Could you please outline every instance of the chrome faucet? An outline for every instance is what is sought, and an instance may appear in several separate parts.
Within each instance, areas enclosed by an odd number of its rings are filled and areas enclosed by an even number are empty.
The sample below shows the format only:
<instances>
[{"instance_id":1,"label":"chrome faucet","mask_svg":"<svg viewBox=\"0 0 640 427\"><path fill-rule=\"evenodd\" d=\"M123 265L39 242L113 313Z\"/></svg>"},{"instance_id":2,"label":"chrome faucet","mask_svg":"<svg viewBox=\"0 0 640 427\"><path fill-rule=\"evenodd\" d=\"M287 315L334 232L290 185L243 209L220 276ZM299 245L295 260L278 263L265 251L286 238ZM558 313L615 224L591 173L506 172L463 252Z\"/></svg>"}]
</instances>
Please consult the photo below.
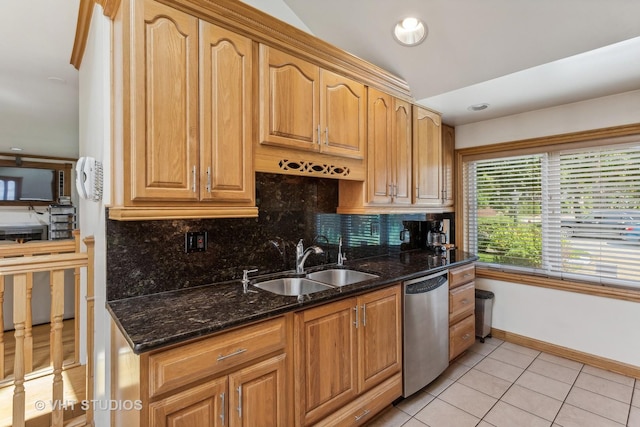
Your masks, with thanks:
<instances>
[{"instance_id":1,"label":"chrome faucet","mask_svg":"<svg viewBox=\"0 0 640 427\"><path fill-rule=\"evenodd\" d=\"M337 259L337 265L339 266L343 266L345 261L347 260L346 256L343 254L342 249L343 239L342 241L342 236L340 236L339 241L339 245Z\"/></svg>"},{"instance_id":2,"label":"chrome faucet","mask_svg":"<svg viewBox=\"0 0 640 427\"><path fill-rule=\"evenodd\" d=\"M248 291L248 285L250 281L248 277L248 273L253 273L258 271L258 269L252 269L248 270L246 269L244 270L243 271L243 276L241 282L243 286L243 292L246 294Z\"/></svg>"},{"instance_id":3,"label":"chrome faucet","mask_svg":"<svg viewBox=\"0 0 640 427\"><path fill-rule=\"evenodd\" d=\"M303 239L300 239L296 247L296 273L300 274L304 274L304 264L307 258L311 253L320 254L324 252L323 249L318 246L310 246L305 251L303 243Z\"/></svg>"}]
</instances>

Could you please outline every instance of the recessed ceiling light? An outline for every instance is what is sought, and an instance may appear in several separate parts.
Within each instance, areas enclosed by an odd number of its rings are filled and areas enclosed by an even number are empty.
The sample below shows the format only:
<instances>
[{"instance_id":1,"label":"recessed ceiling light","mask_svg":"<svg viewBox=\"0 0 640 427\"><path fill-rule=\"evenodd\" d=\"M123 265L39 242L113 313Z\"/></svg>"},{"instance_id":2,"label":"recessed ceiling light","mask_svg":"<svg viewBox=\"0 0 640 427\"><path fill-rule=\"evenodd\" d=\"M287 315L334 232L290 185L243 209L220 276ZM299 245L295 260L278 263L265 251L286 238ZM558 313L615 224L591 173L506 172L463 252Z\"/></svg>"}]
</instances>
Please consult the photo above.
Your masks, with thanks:
<instances>
[{"instance_id":1,"label":"recessed ceiling light","mask_svg":"<svg viewBox=\"0 0 640 427\"><path fill-rule=\"evenodd\" d=\"M10 150L13 151L20 152L18 151L23 151L23 149L18 147L11 147Z\"/></svg>"},{"instance_id":2,"label":"recessed ceiling light","mask_svg":"<svg viewBox=\"0 0 640 427\"><path fill-rule=\"evenodd\" d=\"M405 46L414 46L419 44L426 39L428 32L426 25L419 19L414 17L408 17L395 24L393 31L393 36L397 42Z\"/></svg>"},{"instance_id":3,"label":"recessed ceiling light","mask_svg":"<svg viewBox=\"0 0 640 427\"><path fill-rule=\"evenodd\" d=\"M472 105L467 108L470 111L481 111L486 109L490 106L489 105L488 103L482 103L478 104Z\"/></svg>"}]
</instances>

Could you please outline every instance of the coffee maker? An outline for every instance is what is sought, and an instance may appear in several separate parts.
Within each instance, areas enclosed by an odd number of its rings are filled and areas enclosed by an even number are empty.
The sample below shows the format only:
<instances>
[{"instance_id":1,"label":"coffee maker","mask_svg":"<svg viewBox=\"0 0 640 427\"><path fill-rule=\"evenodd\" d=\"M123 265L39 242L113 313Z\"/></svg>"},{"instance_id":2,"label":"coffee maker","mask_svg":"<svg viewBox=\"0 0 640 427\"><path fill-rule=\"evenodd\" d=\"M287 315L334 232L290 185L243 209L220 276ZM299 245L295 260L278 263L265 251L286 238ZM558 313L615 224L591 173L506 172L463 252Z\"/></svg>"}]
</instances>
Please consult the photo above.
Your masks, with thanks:
<instances>
[{"instance_id":1,"label":"coffee maker","mask_svg":"<svg viewBox=\"0 0 640 427\"><path fill-rule=\"evenodd\" d=\"M449 243L448 232L448 227L445 227L444 221L449 221L446 219L444 220L433 220L427 221L427 237L426 241L427 245L427 248L436 251L446 251L447 246L445 246Z\"/></svg>"}]
</instances>

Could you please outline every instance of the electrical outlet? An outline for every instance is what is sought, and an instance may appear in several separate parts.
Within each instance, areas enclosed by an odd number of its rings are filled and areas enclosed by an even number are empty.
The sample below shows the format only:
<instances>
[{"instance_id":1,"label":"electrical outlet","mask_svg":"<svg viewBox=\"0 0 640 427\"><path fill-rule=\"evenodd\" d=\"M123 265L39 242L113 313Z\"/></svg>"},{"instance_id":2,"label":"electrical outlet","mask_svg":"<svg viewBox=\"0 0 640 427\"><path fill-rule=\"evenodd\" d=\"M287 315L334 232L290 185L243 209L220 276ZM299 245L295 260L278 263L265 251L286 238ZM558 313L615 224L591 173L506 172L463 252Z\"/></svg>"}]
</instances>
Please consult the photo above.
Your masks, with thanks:
<instances>
[{"instance_id":1,"label":"electrical outlet","mask_svg":"<svg viewBox=\"0 0 640 427\"><path fill-rule=\"evenodd\" d=\"M185 232L185 253L198 252L202 252L206 251L207 243L207 231L201 231L197 232Z\"/></svg>"}]
</instances>

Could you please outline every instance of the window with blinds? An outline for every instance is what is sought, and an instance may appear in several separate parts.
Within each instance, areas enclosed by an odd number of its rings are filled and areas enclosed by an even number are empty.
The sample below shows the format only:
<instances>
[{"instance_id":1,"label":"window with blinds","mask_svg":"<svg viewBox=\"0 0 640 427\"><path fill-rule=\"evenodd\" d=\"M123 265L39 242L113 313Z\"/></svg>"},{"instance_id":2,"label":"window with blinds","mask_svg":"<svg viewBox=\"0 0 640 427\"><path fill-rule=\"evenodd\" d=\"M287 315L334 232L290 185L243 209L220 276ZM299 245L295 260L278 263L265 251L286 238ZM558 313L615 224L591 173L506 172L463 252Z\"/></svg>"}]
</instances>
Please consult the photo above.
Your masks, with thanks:
<instances>
[{"instance_id":1,"label":"window with blinds","mask_svg":"<svg viewBox=\"0 0 640 427\"><path fill-rule=\"evenodd\" d=\"M468 249L478 255L481 263L503 269L522 270L555 277L594 282L599 284L640 287L640 144L627 144L609 147L562 151L552 151L528 155L468 161L464 163L465 221Z\"/></svg>"}]
</instances>

